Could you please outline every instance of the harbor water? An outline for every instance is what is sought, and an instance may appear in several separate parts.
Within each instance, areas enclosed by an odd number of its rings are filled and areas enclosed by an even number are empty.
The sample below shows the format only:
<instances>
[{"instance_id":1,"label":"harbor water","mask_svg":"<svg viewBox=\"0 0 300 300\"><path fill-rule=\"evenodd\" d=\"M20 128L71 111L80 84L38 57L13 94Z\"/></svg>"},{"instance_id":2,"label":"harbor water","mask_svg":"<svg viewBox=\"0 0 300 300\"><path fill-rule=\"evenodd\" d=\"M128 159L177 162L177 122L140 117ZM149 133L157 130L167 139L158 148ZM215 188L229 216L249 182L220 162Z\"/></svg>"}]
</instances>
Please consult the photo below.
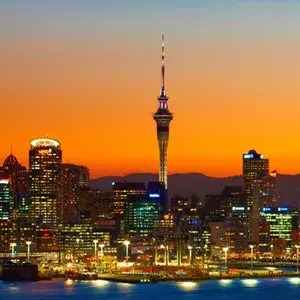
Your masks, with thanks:
<instances>
[{"instance_id":1,"label":"harbor water","mask_svg":"<svg viewBox=\"0 0 300 300\"><path fill-rule=\"evenodd\" d=\"M69 281L58 280L34 282L4 282L0 281L0 300L14 300L18 299L33 300L57 300L66 299L81 300L86 299L90 300L107 299L111 300L140 299L153 299L157 300L164 299L174 300L178 299L225 300L250 300L265 299L280 300L284 299L295 300L299 300L300 288L300 278L295 277L291 278L255 279L221 280L212 280L201 282L167 282L151 284L138 284L116 283L102 280L92 281Z\"/></svg>"}]
</instances>

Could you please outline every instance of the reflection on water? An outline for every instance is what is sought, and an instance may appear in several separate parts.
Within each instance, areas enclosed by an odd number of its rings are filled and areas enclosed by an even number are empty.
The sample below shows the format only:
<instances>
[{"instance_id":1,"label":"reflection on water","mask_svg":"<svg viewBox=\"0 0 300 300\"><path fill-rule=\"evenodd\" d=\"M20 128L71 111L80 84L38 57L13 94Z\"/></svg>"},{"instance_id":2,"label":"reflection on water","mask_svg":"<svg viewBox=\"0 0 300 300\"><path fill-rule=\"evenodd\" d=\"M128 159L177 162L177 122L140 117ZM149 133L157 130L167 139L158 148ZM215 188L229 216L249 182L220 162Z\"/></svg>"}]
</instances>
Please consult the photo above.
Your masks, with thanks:
<instances>
[{"instance_id":1,"label":"reflection on water","mask_svg":"<svg viewBox=\"0 0 300 300\"><path fill-rule=\"evenodd\" d=\"M195 282L190 282L186 281L188 282L178 282L178 286L182 289L187 291L194 290L198 287L198 284Z\"/></svg>"},{"instance_id":2,"label":"reflection on water","mask_svg":"<svg viewBox=\"0 0 300 300\"><path fill-rule=\"evenodd\" d=\"M189 300L215 300L219 299L226 300L247 300L270 299L274 300L291 299L299 299L300 277L291 277L293 278L261 279L240 279L208 280L200 283L191 281L183 282L165 282L154 284L140 284L118 283L110 282L105 280L89 281L69 281L60 280L33 282L0 282L0 300L19 300L23 298L27 300L81 300L85 299L92 300L108 299L119 300L124 300L124 296L129 300L138 300L142 299L149 300L180 300L184 299Z\"/></svg>"},{"instance_id":3,"label":"reflection on water","mask_svg":"<svg viewBox=\"0 0 300 300\"><path fill-rule=\"evenodd\" d=\"M300 284L300 278L298 277L294 277L296 278L289 278L289 282L296 285Z\"/></svg>"},{"instance_id":4,"label":"reflection on water","mask_svg":"<svg viewBox=\"0 0 300 300\"><path fill-rule=\"evenodd\" d=\"M117 286L120 290L124 292L128 292L132 290L134 286L134 284L126 283L118 283Z\"/></svg>"},{"instance_id":5,"label":"reflection on water","mask_svg":"<svg viewBox=\"0 0 300 300\"><path fill-rule=\"evenodd\" d=\"M232 284L233 280L229 279L222 279L218 282L223 286L227 286Z\"/></svg>"},{"instance_id":6,"label":"reflection on water","mask_svg":"<svg viewBox=\"0 0 300 300\"><path fill-rule=\"evenodd\" d=\"M67 279L69 280L66 280L65 284L68 286L74 285L73 284L73 280L71 279Z\"/></svg>"},{"instance_id":7,"label":"reflection on water","mask_svg":"<svg viewBox=\"0 0 300 300\"><path fill-rule=\"evenodd\" d=\"M256 279L246 279L242 280L243 284L248 287L253 287L257 285L259 281Z\"/></svg>"},{"instance_id":8,"label":"reflection on water","mask_svg":"<svg viewBox=\"0 0 300 300\"><path fill-rule=\"evenodd\" d=\"M94 280L96 281L92 281L92 284L97 287L105 287L109 285L110 283L109 281L103 280Z\"/></svg>"}]
</instances>

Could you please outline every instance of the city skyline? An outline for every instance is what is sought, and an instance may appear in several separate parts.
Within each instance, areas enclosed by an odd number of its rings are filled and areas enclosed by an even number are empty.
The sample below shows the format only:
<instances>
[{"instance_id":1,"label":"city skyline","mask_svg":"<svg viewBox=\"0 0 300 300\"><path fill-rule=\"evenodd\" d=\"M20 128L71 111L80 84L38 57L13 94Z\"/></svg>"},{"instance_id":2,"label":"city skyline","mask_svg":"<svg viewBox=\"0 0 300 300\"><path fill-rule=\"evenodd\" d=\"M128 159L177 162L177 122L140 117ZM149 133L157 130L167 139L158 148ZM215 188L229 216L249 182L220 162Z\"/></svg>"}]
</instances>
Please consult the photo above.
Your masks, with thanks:
<instances>
[{"instance_id":1,"label":"city skyline","mask_svg":"<svg viewBox=\"0 0 300 300\"><path fill-rule=\"evenodd\" d=\"M135 172L148 172L157 173L158 156L155 126L150 116L154 109L159 91L160 36L163 32L168 38L168 52L166 58L168 66L167 89L176 119L172 126L169 148L169 173L184 172L199 172L218 177L241 174L242 170L241 154L251 149L256 149L270 159L270 169L276 169L281 173L300 173L300 144L297 140L299 110L297 103L300 93L297 87L300 58L298 37L300 4L293 1L285 3L270 1L249 1L241 3L230 1L230 5L224 5L217 1L187 1L185 7L178 1L169 6L168 1L162 6L156 0L152 9L131 0L127 8L118 0L118 7L100 2L89 1L85 6L78 2L73 6L55 1L38 5L32 0L25 5L21 1L19 9L11 4L4 5L0 13L1 35L3 46L0 56L3 67L0 73L1 83L0 96L3 101L3 111L14 112L14 123L10 113L4 114L1 120L2 127L0 157L2 161L9 155L11 143L14 154L20 162L28 167L28 152L30 139L46 136L59 140L62 144L64 162L88 165L92 179L104 175L117 175ZM165 25L157 22L164 17ZM105 29L102 22L110 25ZM15 20L17 26L10 26Z\"/></svg>"}]
</instances>

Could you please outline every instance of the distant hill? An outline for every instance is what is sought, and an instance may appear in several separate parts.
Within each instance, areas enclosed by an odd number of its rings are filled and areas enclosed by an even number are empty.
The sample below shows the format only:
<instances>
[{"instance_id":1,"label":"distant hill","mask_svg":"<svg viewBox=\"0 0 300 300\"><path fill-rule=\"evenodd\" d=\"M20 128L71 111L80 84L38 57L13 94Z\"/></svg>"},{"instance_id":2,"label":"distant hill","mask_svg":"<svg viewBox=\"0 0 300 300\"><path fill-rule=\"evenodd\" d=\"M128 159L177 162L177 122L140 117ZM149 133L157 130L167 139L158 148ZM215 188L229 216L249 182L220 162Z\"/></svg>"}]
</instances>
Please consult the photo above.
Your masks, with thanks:
<instances>
[{"instance_id":1,"label":"distant hill","mask_svg":"<svg viewBox=\"0 0 300 300\"><path fill-rule=\"evenodd\" d=\"M185 196L189 196L196 193L201 199L202 202L206 194L219 194L223 189L225 185L243 185L243 180L242 175L223 178L210 177L200 173L183 173L179 174L175 174L169 175L169 195L179 194ZM283 175L278 175L277 182L277 190L280 197L279 204L282 205L289 205L298 206L300 203L300 174L294 175ZM143 182L147 183L150 181L155 181L159 178L156 174L146 173L138 173L134 174L129 174L125 176L107 176L91 180L91 187L103 190L103 192L112 192L112 182L122 181L137 182Z\"/></svg>"}]
</instances>

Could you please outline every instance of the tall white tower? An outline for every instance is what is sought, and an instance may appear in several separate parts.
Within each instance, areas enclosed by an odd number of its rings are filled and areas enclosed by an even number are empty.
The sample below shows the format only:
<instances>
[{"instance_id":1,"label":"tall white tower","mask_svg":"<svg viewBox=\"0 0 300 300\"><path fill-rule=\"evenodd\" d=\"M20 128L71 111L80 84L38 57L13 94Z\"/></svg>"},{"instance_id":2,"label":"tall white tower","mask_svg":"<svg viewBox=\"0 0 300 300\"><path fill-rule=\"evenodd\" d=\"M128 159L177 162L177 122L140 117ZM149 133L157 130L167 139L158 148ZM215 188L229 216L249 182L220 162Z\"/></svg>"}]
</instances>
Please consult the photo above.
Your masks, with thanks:
<instances>
[{"instance_id":1,"label":"tall white tower","mask_svg":"<svg viewBox=\"0 0 300 300\"><path fill-rule=\"evenodd\" d=\"M166 94L165 85L165 65L164 61L165 57L164 52L164 35L162 35L162 45L161 68L161 80L162 80L160 97L159 95L158 100L158 108L156 112L152 114L153 118L156 122L157 126L157 136L159 148L159 181L164 183L166 190L168 186L168 179L167 174L168 176L167 165L167 155L169 136L169 125L173 118L173 114L169 111L168 106L168 98Z\"/></svg>"}]
</instances>

